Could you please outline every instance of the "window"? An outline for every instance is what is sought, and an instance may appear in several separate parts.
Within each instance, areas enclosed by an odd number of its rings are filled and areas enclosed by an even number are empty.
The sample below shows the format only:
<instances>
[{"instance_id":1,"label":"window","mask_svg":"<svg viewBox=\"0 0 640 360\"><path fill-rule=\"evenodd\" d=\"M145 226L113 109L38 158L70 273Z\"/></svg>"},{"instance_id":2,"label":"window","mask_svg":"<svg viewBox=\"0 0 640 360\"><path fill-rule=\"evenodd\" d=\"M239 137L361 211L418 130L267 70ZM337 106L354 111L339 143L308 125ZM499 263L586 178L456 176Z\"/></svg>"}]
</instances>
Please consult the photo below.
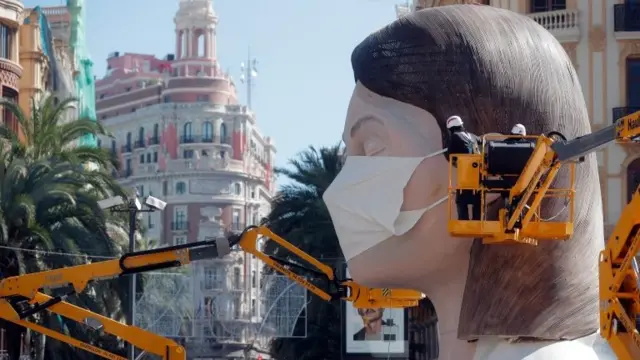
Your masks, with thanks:
<instances>
[{"instance_id":1,"label":"window","mask_svg":"<svg viewBox=\"0 0 640 360\"><path fill-rule=\"evenodd\" d=\"M141 154L140 157L140 162L142 165L145 161L145 157L144 154Z\"/></svg>"},{"instance_id":2,"label":"window","mask_svg":"<svg viewBox=\"0 0 640 360\"><path fill-rule=\"evenodd\" d=\"M10 60L17 61L17 59L14 59L13 49L14 45L16 31L4 24L0 24L0 57Z\"/></svg>"},{"instance_id":3,"label":"window","mask_svg":"<svg viewBox=\"0 0 640 360\"><path fill-rule=\"evenodd\" d=\"M257 286L257 278L256 271L254 270L252 270L252 276L251 278L252 288L256 288Z\"/></svg>"},{"instance_id":4,"label":"window","mask_svg":"<svg viewBox=\"0 0 640 360\"><path fill-rule=\"evenodd\" d=\"M154 124L153 130L153 134L154 140L157 140L159 136L159 124Z\"/></svg>"},{"instance_id":5,"label":"window","mask_svg":"<svg viewBox=\"0 0 640 360\"><path fill-rule=\"evenodd\" d=\"M197 101L198 102L208 102L209 100L209 95L199 95L198 94L196 102Z\"/></svg>"},{"instance_id":6,"label":"window","mask_svg":"<svg viewBox=\"0 0 640 360\"><path fill-rule=\"evenodd\" d=\"M176 208L175 211L174 215L174 219L176 223L182 223L186 222L186 213L184 209L180 208Z\"/></svg>"},{"instance_id":7,"label":"window","mask_svg":"<svg viewBox=\"0 0 640 360\"><path fill-rule=\"evenodd\" d=\"M256 305L256 301L257 300L253 299L251 301L251 308L252 316L256 316L257 312Z\"/></svg>"},{"instance_id":8,"label":"window","mask_svg":"<svg viewBox=\"0 0 640 360\"><path fill-rule=\"evenodd\" d=\"M240 223L240 211L239 209L235 209L233 210L232 219L232 230L239 231L241 226Z\"/></svg>"},{"instance_id":9,"label":"window","mask_svg":"<svg viewBox=\"0 0 640 360\"><path fill-rule=\"evenodd\" d=\"M176 194L181 195L185 193L186 191L186 184L183 182L178 182L176 185Z\"/></svg>"},{"instance_id":10,"label":"window","mask_svg":"<svg viewBox=\"0 0 640 360\"><path fill-rule=\"evenodd\" d=\"M227 129L226 124L222 123L220 127L220 135L221 139L225 139L227 136Z\"/></svg>"},{"instance_id":11,"label":"window","mask_svg":"<svg viewBox=\"0 0 640 360\"><path fill-rule=\"evenodd\" d=\"M147 221L148 227L149 229L153 229L154 228L154 224L152 220L152 215L150 214L149 213Z\"/></svg>"},{"instance_id":12,"label":"window","mask_svg":"<svg viewBox=\"0 0 640 360\"><path fill-rule=\"evenodd\" d=\"M191 138L192 136L192 124L191 122L187 122L183 127L183 136L186 138Z\"/></svg>"},{"instance_id":13,"label":"window","mask_svg":"<svg viewBox=\"0 0 640 360\"><path fill-rule=\"evenodd\" d=\"M256 197L256 188L252 188L251 191L251 195L250 193L251 199L255 199Z\"/></svg>"},{"instance_id":14,"label":"window","mask_svg":"<svg viewBox=\"0 0 640 360\"><path fill-rule=\"evenodd\" d=\"M223 281L224 277L219 274L220 272L218 268L212 267L206 267L204 270L204 286L205 290L219 289L223 287Z\"/></svg>"},{"instance_id":15,"label":"window","mask_svg":"<svg viewBox=\"0 0 640 360\"><path fill-rule=\"evenodd\" d=\"M183 151L183 158L188 159L194 158L194 150L190 149L186 149L184 150Z\"/></svg>"},{"instance_id":16,"label":"window","mask_svg":"<svg viewBox=\"0 0 640 360\"><path fill-rule=\"evenodd\" d=\"M162 186L163 190L162 191L163 196L167 196L168 194L168 183L165 179L165 181L163 181Z\"/></svg>"},{"instance_id":17,"label":"window","mask_svg":"<svg viewBox=\"0 0 640 360\"><path fill-rule=\"evenodd\" d=\"M254 212L252 215L252 225L258 225L260 221L259 220L259 216L257 212Z\"/></svg>"},{"instance_id":18,"label":"window","mask_svg":"<svg viewBox=\"0 0 640 360\"><path fill-rule=\"evenodd\" d=\"M126 143L127 147L131 147L132 143L132 136L131 132L128 132L126 136Z\"/></svg>"},{"instance_id":19,"label":"window","mask_svg":"<svg viewBox=\"0 0 640 360\"><path fill-rule=\"evenodd\" d=\"M101 139L97 139L97 145L100 149L102 146L102 141Z\"/></svg>"},{"instance_id":20,"label":"window","mask_svg":"<svg viewBox=\"0 0 640 360\"><path fill-rule=\"evenodd\" d=\"M147 153L146 156L146 161L147 163L151 163L151 153Z\"/></svg>"},{"instance_id":21,"label":"window","mask_svg":"<svg viewBox=\"0 0 640 360\"><path fill-rule=\"evenodd\" d=\"M145 136L145 131L144 127L140 127L138 133L138 140L140 144L144 144Z\"/></svg>"},{"instance_id":22,"label":"window","mask_svg":"<svg viewBox=\"0 0 640 360\"><path fill-rule=\"evenodd\" d=\"M237 195L241 195L242 191L241 185L239 183L235 183L234 186L234 193Z\"/></svg>"},{"instance_id":23,"label":"window","mask_svg":"<svg viewBox=\"0 0 640 360\"><path fill-rule=\"evenodd\" d=\"M566 10L566 0L531 0L530 5L531 7L530 12L533 13L546 12L560 10Z\"/></svg>"},{"instance_id":24,"label":"window","mask_svg":"<svg viewBox=\"0 0 640 360\"><path fill-rule=\"evenodd\" d=\"M111 145L111 151L114 155L117 151L117 144L115 140L112 140Z\"/></svg>"},{"instance_id":25,"label":"window","mask_svg":"<svg viewBox=\"0 0 640 360\"><path fill-rule=\"evenodd\" d=\"M170 103L171 101L171 96L169 95L165 95L163 98L164 103Z\"/></svg>"},{"instance_id":26,"label":"window","mask_svg":"<svg viewBox=\"0 0 640 360\"><path fill-rule=\"evenodd\" d=\"M629 58L625 61L627 66L626 71L627 105L630 107L640 107L640 58Z\"/></svg>"},{"instance_id":27,"label":"window","mask_svg":"<svg viewBox=\"0 0 640 360\"><path fill-rule=\"evenodd\" d=\"M212 140L213 138L213 126L211 122L207 121L202 124L202 134L203 140Z\"/></svg>"},{"instance_id":28,"label":"window","mask_svg":"<svg viewBox=\"0 0 640 360\"><path fill-rule=\"evenodd\" d=\"M182 245L187 243L187 237L185 236L175 236L173 239L174 246L175 245Z\"/></svg>"},{"instance_id":29,"label":"window","mask_svg":"<svg viewBox=\"0 0 640 360\"><path fill-rule=\"evenodd\" d=\"M240 318L241 316L241 303L240 298L236 297L235 299L234 297L234 317L236 318Z\"/></svg>"},{"instance_id":30,"label":"window","mask_svg":"<svg viewBox=\"0 0 640 360\"><path fill-rule=\"evenodd\" d=\"M158 162L158 153L157 151L153 153L153 162L156 163Z\"/></svg>"},{"instance_id":31,"label":"window","mask_svg":"<svg viewBox=\"0 0 640 360\"><path fill-rule=\"evenodd\" d=\"M234 288L236 289L240 289L241 287L241 272L240 268L236 267L234 269Z\"/></svg>"},{"instance_id":32,"label":"window","mask_svg":"<svg viewBox=\"0 0 640 360\"><path fill-rule=\"evenodd\" d=\"M10 129L16 133L19 131L19 124L17 119L13 113L9 109L5 107L2 112L3 121L6 127ZM2 86L2 96L11 101L17 104L18 100L18 93L14 89L7 87ZM0 30L3 25L0 24Z\"/></svg>"},{"instance_id":33,"label":"window","mask_svg":"<svg viewBox=\"0 0 640 360\"><path fill-rule=\"evenodd\" d=\"M130 159L126 159L126 171L129 173L131 171L132 165L132 160L129 158Z\"/></svg>"},{"instance_id":34,"label":"window","mask_svg":"<svg viewBox=\"0 0 640 360\"><path fill-rule=\"evenodd\" d=\"M144 185L138 185L136 188L137 196L142 197L144 196Z\"/></svg>"}]
</instances>

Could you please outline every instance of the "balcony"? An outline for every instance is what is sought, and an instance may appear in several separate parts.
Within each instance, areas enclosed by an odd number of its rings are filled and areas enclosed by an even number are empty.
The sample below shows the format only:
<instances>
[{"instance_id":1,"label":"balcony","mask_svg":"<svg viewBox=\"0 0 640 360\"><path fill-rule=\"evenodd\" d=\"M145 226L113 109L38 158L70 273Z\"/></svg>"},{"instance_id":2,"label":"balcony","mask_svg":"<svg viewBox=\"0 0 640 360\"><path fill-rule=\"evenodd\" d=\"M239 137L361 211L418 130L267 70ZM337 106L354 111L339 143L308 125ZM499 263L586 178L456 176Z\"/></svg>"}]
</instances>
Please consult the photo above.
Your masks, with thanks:
<instances>
[{"instance_id":1,"label":"balcony","mask_svg":"<svg viewBox=\"0 0 640 360\"><path fill-rule=\"evenodd\" d=\"M183 135L180 139L180 143L183 144L206 143L212 143L230 145L231 143L231 137L224 137L208 135Z\"/></svg>"},{"instance_id":2,"label":"balcony","mask_svg":"<svg viewBox=\"0 0 640 360\"><path fill-rule=\"evenodd\" d=\"M137 149L145 148L146 146L145 141L143 140L136 140L134 144L134 148Z\"/></svg>"},{"instance_id":3,"label":"balcony","mask_svg":"<svg viewBox=\"0 0 640 360\"><path fill-rule=\"evenodd\" d=\"M130 153L132 151L132 147L131 144L129 144L121 146L121 153Z\"/></svg>"},{"instance_id":4,"label":"balcony","mask_svg":"<svg viewBox=\"0 0 640 360\"><path fill-rule=\"evenodd\" d=\"M174 231L187 231L189 228L189 223L188 221L184 221L180 220L182 221L172 221L171 224L171 230Z\"/></svg>"},{"instance_id":5,"label":"balcony","mask_svg":"<svg viewBox=\"0 0 640 360\"><path fill-rule=\"evenodd\" d=\"M619 119L623 117L631 114L635 112L640 111L640 106L628 106L626 107L621 107L613 108L612 110L613 116L613 120L614 122Z\"/></svg>"},{"instance_id":6,"label":"balcony","mask_svg":"<svg viewBox=\"0 0 640 360\"><path fill-rule=\"evenodd\" d=\"M158 164L154 163L150 163L152 164L139 164L136 169L136 174L143 175L143 174L147 175L152 174L156 174L158 171Z\"/></svg>"},{"instance_id":7,"label":"balcony","mask_svg":"<svg viewBox=\"0 0 640 360\"><path fill-rule=\"evenodd\" d=\"M574 42L578 41L580 36L579 19L579 10L556 10L552 11L531 13L527 15L550 32L557 38L559 42Z\"/></svg>"},{"instance_id":8,"label":"balcony","mask_svg":"<svg viewBox=\"0 0 640 360\"><path fill-rule=\"evenodd\" d=\"M614 7L614 27L615 37L618 39L627 39L640 38L640 5L630 4L616 4Z\"/></svg>"},{"instance_id":9,"label":"balcony","mask_svg":"<svg viewBox=\"0 0 640 360\"><path fill-rule=\"evenodd\" d=\"M154 145L159 145L160 143L160 137L156 136L149 138L149 146Z\"/></svg>"}]
</instances>

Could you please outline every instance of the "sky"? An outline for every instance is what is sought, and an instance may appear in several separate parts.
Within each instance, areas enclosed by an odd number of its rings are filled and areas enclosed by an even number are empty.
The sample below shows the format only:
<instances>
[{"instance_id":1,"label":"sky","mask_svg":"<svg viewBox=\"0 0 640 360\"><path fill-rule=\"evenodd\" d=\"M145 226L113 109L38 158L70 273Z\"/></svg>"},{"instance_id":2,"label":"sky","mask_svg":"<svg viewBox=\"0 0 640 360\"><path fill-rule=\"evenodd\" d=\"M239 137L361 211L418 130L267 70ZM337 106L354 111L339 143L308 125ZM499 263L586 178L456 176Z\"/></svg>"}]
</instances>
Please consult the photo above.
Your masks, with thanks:
<instances>
[{"instance_id":1,"label":"sky","mask_svg":"<svg viewBox=\"0 0 640 360\"><path fill-rule=\"evenodd\" d=\"M337 144L340 140L348 103L354 84L350 63L351 50L365 37L395 19L395 4L405 0L214 0L214 8L219 19L217 45L217 55L223 69L229 70L238 84L241 102L246 103L246 87L239 83L241 63L247 61L249 49L258 62L258 75L252 90L252 104L260 130L275 141L277 151L276 166L284 166L288 160L310 145L321 146ZM175 52L175 34L173 17L178 7L178 0L87 0L87 39L90 54L95 64L95 75L101 77L105 74L107 54L115 51L153 54L159 57ZM65 0L24 0L25 7L63 5Z\"/></svg>"}]
</instances>

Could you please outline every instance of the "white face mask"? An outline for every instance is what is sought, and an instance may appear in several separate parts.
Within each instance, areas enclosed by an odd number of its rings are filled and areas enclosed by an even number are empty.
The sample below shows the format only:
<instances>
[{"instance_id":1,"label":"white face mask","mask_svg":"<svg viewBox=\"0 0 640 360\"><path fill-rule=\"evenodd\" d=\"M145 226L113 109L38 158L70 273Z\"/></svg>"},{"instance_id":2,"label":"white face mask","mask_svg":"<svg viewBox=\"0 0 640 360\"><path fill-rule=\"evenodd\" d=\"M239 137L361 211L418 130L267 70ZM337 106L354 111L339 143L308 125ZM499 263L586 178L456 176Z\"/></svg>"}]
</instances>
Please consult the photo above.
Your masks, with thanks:
<instances>
[{"instance_id":1,"label":"white face mask","mask_svg":"<svg viewBox=\"0 0 640 360\"><path fill-rule=\"evenodd\" d=\"M404 189L418 166L426 159L442 154L447 150L444 149L423 157L386 157L348 156L344 167L323 195L323 200L327 206L343 252L347 260L352 258L393 236L403 235L414 227L424 214L447 200L445 196L424 208L410 211L401 211L404 197Z\"/></svg>"}]
</instances>

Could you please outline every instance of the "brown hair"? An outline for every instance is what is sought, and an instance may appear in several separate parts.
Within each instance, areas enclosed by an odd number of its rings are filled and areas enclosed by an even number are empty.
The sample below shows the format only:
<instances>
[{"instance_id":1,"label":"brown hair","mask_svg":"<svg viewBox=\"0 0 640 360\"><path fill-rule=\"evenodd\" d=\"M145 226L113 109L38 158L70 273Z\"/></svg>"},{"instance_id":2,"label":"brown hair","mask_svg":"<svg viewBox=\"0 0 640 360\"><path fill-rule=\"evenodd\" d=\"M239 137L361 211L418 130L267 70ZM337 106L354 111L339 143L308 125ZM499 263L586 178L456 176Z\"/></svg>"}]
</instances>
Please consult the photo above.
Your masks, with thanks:
<instances>
[{"instance_id":1,"label":"brown hair","mask_svg":"<svg viewBox=\"0 0 640 360\"><path fill-rule=\"evenodd\" d=\"M453 5L418 11L400 19L368 37L352 53L352 63L356 80L378 94L420 107L434 115L442 131L444 144L448 135L443 122L451 115L463 117L467 129L478 134L493 132L507 133L515 123L524 123L530 135L558 131L570 139L590 132L588 116L579 82L570 60L557 40L546 30L529 18L507 10L487 6ZM459 338L472 339L484 335L554 339L573 339L594 332L598 328L597 255L603 244L603 218L596 159L592 153L578 168L575 203L575 235L568 242L545 242L536 247L525 245L482 245L478 238L474 241L460 319ZM546 212L562 205L557 201L544 204ZM566 175L558 181L568 182Z\"/></svg>"}]
</instances>

